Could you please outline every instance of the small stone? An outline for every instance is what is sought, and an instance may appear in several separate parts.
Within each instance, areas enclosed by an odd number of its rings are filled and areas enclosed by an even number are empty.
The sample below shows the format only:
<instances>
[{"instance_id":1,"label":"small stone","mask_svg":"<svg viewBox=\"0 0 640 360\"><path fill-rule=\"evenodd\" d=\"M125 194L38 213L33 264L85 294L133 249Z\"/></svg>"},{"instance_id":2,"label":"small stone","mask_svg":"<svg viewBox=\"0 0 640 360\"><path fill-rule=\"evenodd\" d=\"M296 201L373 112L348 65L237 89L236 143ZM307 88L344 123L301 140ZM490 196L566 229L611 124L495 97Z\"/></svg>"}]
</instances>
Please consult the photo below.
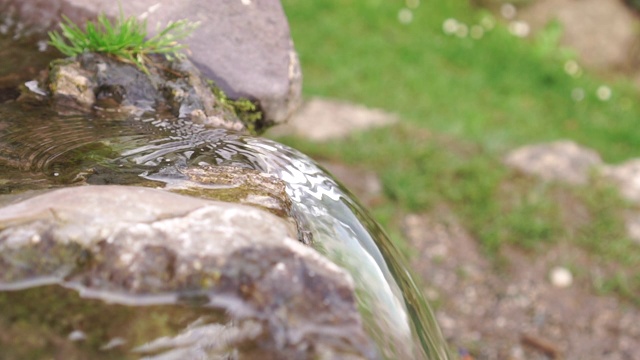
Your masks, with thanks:
<instances>
[{"instance_id":1,"label":"small stone","mask_svg":"<svg viewBox=\"0 0 640 360\"><path fill-rule=\"evenodd\" d=\"M527 174L535 176L547 181L562 181L570 184L583 185L588 182L590 173L594 168L602 165L602 161L599 154L593 150L580 146L572 141L565 140L550 143L525 146L517 149L508 154L505 160L506 165Z\"/></svg>"},{"instance_id":2,"label":"small stone","mask_svg":"<svg viewBox=\"0 0 640 360\"><path fill-rule=\"evenodd\" d=\"M623 198L637 204L640 203L640 159L633 159L618 165L612 165L603 167L602 174L613 182L619 190Z\"/></svg>"},{"instance_id":3,"label":"small stone","mask_svg":"<svg viewBox=\"0 0 640 360\"><path fill-rule=\"evenodd\" d=\"M563 267L554 267L550 273L550 280L553 286L560 288L565 288L571 286L573 281L573 277L570 271Z\"/></svg>"},{"instance_id":4,"label":"small stone","mask_svg":"<svg viewBox=\"0 0 640 360\"><path fill-rule=\"evenodd\" d=\"M75 342L76 341L81 341L86 339L86 334L83 332L79 330L74 330L68 335L68 339Z\"/></svg>"},{"instance_id":5,"label":"small stone","mask_svg":"<svg viewBox=\"0 0 640 360\"><path fill-rule=\"evenodd\" d=\"M288 135L297 135L315 141L324 141L332 139L344 138L357 131L362 131L371 128L394 124L399 118L395 115L379 109L372 109L359 105L333 100L318 98L313 98L305 103L298 112L294 114L287 124L273 129L270 134L277 136Z\"/></svg>"},{"instance_id":6,"label":"small stone","mask_svg":"<svg viewBox=\"0 0 640 360\"><path fill-rule=\"evenodd\" d=\"M113 338L99 349L105 351L110 350L119 347L127 343L125 339L118 337L114 337L116 338Z\"/></svg>"}]
</instances>

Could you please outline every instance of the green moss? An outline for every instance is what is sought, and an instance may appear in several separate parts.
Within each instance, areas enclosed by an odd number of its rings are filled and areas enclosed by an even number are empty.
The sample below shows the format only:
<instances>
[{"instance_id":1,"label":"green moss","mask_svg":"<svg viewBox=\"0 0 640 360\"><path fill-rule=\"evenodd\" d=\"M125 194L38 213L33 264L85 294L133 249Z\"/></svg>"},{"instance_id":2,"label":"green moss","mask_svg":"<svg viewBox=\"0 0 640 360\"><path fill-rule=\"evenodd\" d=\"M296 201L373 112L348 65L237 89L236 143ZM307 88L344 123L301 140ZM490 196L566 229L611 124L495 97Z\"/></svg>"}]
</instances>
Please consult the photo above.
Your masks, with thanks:
<instances>
[{"instance_id":1,"label":"green moss","mask_svg":"<svg viewBox=\"0 0 640 360\"><path fill-rule=\"evenodd\" d=\"M260 134L268 127L267 123L263 121L263 113L257 104L246 98L241 98L234 100L229 98L223 90L212 80L207 80L212 92L222 107L236 115L244 125L247 130L252 134Z\"/></svg>"},{"instance_id":2,"label":"green moss","mask_svg":"<svg viewBox=\"0 0 640 360\"><path fill-rule=\"evenodd\" d=\"M0 293L0 335L1 358L6 360L19 359L42 359L55 357L61 359L132 359L141 357L131 353L130 349L163 336L173 336L197 319L204 316L212 320L224 320L223 315L217 314L209 308L197 308L181 305L149 306L126 306L108 303L98 300L83 298L75 291L54 285ZM114 338L124 339L127 343L109 350L100 349ZM74 331L82 331L85 337L83 341L71 341L68 336Z\"/></svg>"}]
</instances>

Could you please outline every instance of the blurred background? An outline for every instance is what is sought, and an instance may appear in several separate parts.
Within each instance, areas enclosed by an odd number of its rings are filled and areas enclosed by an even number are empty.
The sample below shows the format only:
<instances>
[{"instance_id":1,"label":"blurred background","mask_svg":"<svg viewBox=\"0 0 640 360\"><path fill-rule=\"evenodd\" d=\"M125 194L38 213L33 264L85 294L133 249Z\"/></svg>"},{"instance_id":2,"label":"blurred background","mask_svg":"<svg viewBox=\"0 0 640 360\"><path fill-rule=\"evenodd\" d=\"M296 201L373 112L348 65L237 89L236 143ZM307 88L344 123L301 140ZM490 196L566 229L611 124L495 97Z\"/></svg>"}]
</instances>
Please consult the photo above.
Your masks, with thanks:
<instances>
[{"instance_id":1,"label":"blurred background","mask_svg":"<svg viewBox=\"0 0 640 360\"><path fill-rule=\"evenodd\" d=\"M454 352L464 359L638 359L640 352L640 251L638 190L640 167L633 159L640 158L640 35L639 0L474 0L282 0L303 69L305 104L289 126L266 134L306 153L328 168L363 202L407 256Z\"/></svg>"}]
</instances>

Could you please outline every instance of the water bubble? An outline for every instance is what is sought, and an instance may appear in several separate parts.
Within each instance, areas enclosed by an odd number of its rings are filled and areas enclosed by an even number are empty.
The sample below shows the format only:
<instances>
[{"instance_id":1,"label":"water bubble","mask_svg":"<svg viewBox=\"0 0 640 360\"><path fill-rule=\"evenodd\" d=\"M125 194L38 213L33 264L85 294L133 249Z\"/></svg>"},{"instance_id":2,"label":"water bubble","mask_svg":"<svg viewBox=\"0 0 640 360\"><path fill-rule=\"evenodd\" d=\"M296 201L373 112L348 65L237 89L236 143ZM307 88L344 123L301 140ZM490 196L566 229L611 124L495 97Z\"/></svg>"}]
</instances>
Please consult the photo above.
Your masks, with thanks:
<instances>
[{"instance_id":1,"label":"water bubble","mask_svg":"<svg viewBox=\"0 0 640 360\"><path fill-rule=\"evenodd\" d=\"M580 88L574 88L572 91L571 96L574 101L578 102L582 101L585 97L585 93L584 89Z\"/></svg>"},{"instance_id":2,"label":"water bubble","mask_svg":"<svg viewBox=\"0 0 640 360\"><path fill-rule=\"evenodd\" d=\"M502 16L506 19L514 19L517 14L517 10L515 6L510 3L506 3L501 6L501 7L500 11Z\"/></svg>"},{"instance_id":3,"label":"water bubble","mask_svg":"<svg viewBox=\"0 0 640 360\"><path fill-rule=\"evenodd\" d=\"M412 22L413 18L413 14L411 10L406 8L404 8L399 11L398 16L398 20L403 24L408 24Z\"/></svg>"},{"instance_id":4,"label":"water bubble","mask_svg":"<svg viewBox=\"0 0 640 360\"><path fill-rule=\"evenodd\" d=\"M518 37L525 37L529 35L530 33L530 28L529 24L523 21L514 21L509 24L509 31L514 35Z\"/></svg>"},{"instance_id":5,"label":"water bubble","mask_svg":"<svg viewBox=\"0 0 640 360\"><path fill-rule=\"evenodd\" d=\"M406 4L407 8L411 9L415 9L419 7L420 3L420 0L406 0Z\"/></svg>"},{"instance_id":6,"label":"water bubble","mask_svg":"<svg viewBox=\"0 0 640 360\"><path fill-rule=\"evenodd\" d=\"M448 35L452 35L453 34L457 31L459 24L457 20L452 18L448 18L450 19L446 19L443 23L443 32Z\"/></svg>"},{"instance_id":7,"label":"water bubble","mask_svg":"<svg viewBox=\"0 0 640 360\"><path fill-rule=\"evenodd\" d=\"M609 101L612 95L612 89L605 85L603 85L599 87L598 88L596 92L597 97L602 101Z\"/></svg>"},{"instance_id":8,"label":"water bubble","mask_svg":"<svg viewBox=\"0 0 640 360\"><path fill-rule=\"evenodd\" d=\"M483 27L479 25L475 25L471 27L470 34L471 38L476 39L476 40L482 38L484 35L484 31L485 31Z\"/></svg>"},{"instance_id":9,"label":"water bubble","mask_svg":"<svg viewBox=\"0 0 640 360\"><path fill-rule=\"evenodd\" d=\"M564 67L565 72L569 75L574 77L578 77L582 74L582 70L578 63L574 60L569 60L565 62Z\"/></svg>"}]
</instances>

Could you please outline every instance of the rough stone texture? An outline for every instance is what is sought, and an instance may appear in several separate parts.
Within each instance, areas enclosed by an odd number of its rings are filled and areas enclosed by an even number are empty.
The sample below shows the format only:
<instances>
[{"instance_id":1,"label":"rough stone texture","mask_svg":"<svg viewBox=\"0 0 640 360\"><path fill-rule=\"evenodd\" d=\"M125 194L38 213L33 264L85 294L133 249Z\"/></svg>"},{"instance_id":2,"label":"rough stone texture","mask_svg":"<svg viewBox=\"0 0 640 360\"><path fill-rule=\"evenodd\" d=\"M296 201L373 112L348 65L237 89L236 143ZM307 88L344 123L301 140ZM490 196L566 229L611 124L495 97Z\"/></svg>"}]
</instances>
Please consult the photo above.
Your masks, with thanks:
<instances>
[{"instance_id":1,"label":"rough stone texture","mask_svg":"<svg viewBox=\"0 0 640 360\"><path fill-rule=\"evenodd\" d=\"M560 181L575 184L587 184L591 171L602 164L602 160L597 152L580 146L571 141L564 140L551 143L525 146L515 150L508 154L505 159L506 165L528 174L537 176L545 180L552 181Z\"/></svg>"},{"instance_id":2,"label":"rough stone texture","mask_svg":"<svg viewBox=\"0 0 640 360\"><path fill-rule=\"evenodd\" d=\"M306 102L287 124L273 128L269 133L274 136L291 135L301 136L316 141L323 141L336 138L343 138L356 131L361 131L373 127L388 125L398 121L397 116L378 109L372 109L359 105L333 100L318 98L313 98Z\"/></svg>"},{"instance_id":3,"label":"rough stone texture","mask_svg":"<svg viewBox=\"0 0 640 360\"><path fill-rule=\"evenodd\" d=\"M57 61L52 64L48 81L48 87L55 107L61 114L78 113L89 113L95 110L104 110L139 115L145 112L160 112L167 109L179 118L188 118L195 123L203 124L209 127L221 127L238 131L247 129L244 124L229 106L215 96L212 90L196 67L187 59L169 62L161 57L152 57L153 64L147 63L148 75L134 65L118 61L111 57L93 53L86 53L74 58ZM29 99L28 95L20 99Z\"/></svg>"},{"instance_id":4,"label":"rough stone texture","mask_svg":"<svg viewBox=\"0 0 640 360\"><path fill-rule=\"evenodd\" d=\"M638 21L631 11L619 0L541 0L533 2L530 7L525 7L520 13L520 19L530 23L534 30L540 29L552 19L557 19L563 27L562 43L577 51L582 61L587 65L599 68L618 68L628 66L633 46L637 41L636 29Z\"/></svg>"},{"instance_id":5,"label":"rough stone texture","mask_svg":"<svg viewBox=\"0 0 640 360\"><path fill-rule=\"evenodd\" d=\"M353 282L347 273L313 250L297 241L291 227L276 216L255 208L182 196L155 189L117 186L84 186L57 190L0 208L0 288L8 289L24 287L25 281L35 283L56 283L83 290L85 295L128 304L139 304L150 301L141 295L172 294L206 299L209 305L226 311L242 327L250 322L256 322L241 340L251 339L253 346L276 358L375 358L375 350L362 328L362 323L356 307ZM198 348L206 348L206 343L195 341Z\"/></svg>"},{"instance_id":6,"label":"rough stone texture","mask_svg":"<svg viewBox=\"0 0 640 360\"><path fill-rule=\"evenodd\" d=\"M188 176L189 180L197 184L193 187L188 187L184 191L188 193L190 188L201 197L208 197L208 193L201 190L213 186L219 186L225 188L215 200L254 205L264 208L281 217L290 216L292 209L291 201L286 192L286 185L282 180L256 170L230 166L218 166L202 165L198 167L190 167L181 171Z\"/></svg>"},{"instance_id":7,"label":"rough stone texture","mask_svg":"<svg viewBox=\"0 0 640 360\"><path fill-rule=\"evenodd\" d=\"M184 19L202 22L200 27L185 43L189 46L191 60L200 66L203 73L214 80L230 97L245 97L259 101L268 121L281 122L287 119L299 103L302 80L298 59L293 46L286 18L279 0L263 0L259 1L201 0L178 1L166 0L130 0L120 4L125 15L147 16L150 36L156 33L156 24L163 26L169 21ZM0 9L3 14L14 14L27 23L51 29L59 22L63 13L76 22L83 22L101 12L114 17L118 16L119 7L110 2L95 0L0 0Z\"/></svg>"},{"instance_id":8,"label":"rough stone texture","mask_svg":"<svg viewBox=\"0 0 640 360\"><path fill-rule=\"evenodd\" d=\"M63 107L77 109L81 111L90 111L96 101L95 93L96 83L92 78L90 73L81 67L79 63L69 63L64 66L59 66L51 79L50 86L54 102Z\"/></svg>"}]
</instances>

